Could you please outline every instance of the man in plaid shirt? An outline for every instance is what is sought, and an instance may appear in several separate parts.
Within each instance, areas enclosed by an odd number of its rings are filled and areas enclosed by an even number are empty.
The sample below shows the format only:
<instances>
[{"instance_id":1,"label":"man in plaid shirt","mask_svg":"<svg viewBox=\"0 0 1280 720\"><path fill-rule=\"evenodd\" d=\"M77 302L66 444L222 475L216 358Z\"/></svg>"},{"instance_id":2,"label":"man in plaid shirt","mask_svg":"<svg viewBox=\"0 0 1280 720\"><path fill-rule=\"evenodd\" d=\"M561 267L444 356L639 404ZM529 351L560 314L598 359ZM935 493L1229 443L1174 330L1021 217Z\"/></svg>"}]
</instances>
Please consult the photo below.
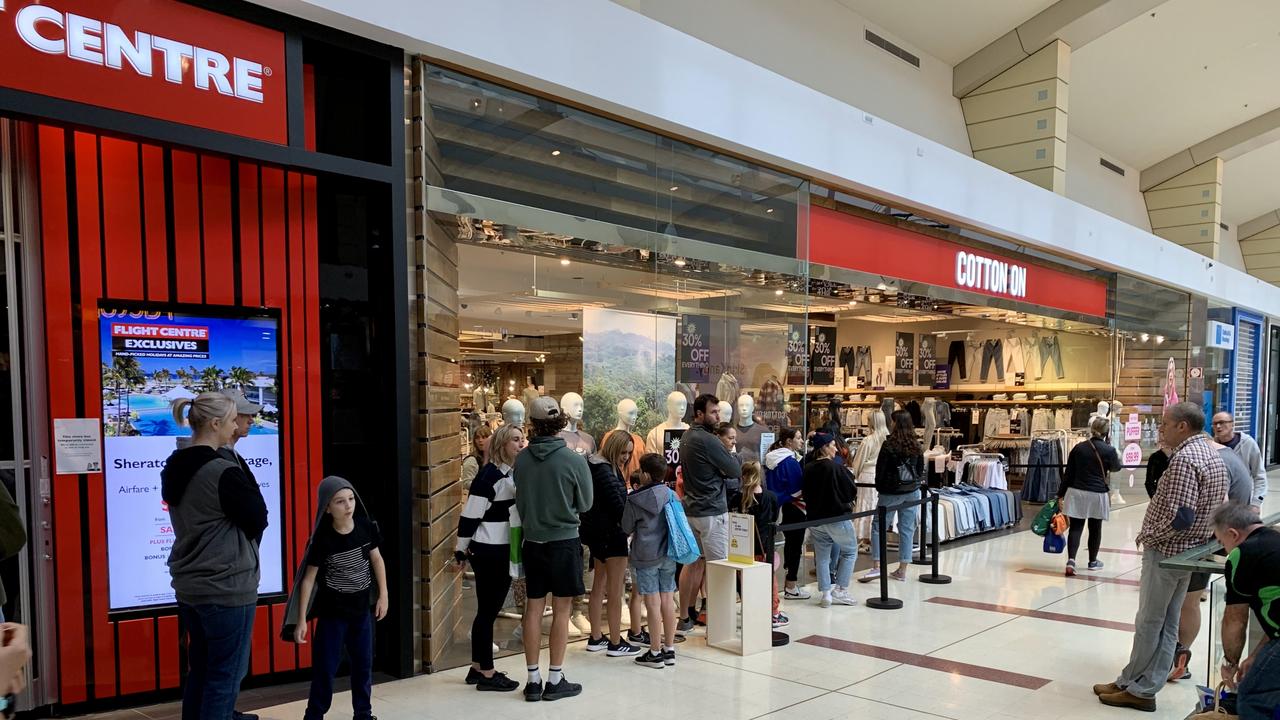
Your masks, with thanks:
<instances>
[{"instance_id":1,"label":"man in plaid shirt","mask_svg":"<svg viewBox=\"0 0 1280 720\"><path fill-rule=\"evenodd\" d=\"M1137 540L1138 546L1144 549L1139 603L1130 660L1114 683L1095 685L1093 690L1103 704L1152 712L1156 709L1155 695L1165 685L1173 664L1182 603L1190 581L1190 572L1160 568L1160 561L1212 540L1211 515L1225 500L1228 484L1227 470L1224 463L1203 432L1205 417L1200 407L1193 403L1181 402L1166 408L1159 428L1165 443L1174 449L1168 466L1148 507Z\"/></svg>"}]
</instances>

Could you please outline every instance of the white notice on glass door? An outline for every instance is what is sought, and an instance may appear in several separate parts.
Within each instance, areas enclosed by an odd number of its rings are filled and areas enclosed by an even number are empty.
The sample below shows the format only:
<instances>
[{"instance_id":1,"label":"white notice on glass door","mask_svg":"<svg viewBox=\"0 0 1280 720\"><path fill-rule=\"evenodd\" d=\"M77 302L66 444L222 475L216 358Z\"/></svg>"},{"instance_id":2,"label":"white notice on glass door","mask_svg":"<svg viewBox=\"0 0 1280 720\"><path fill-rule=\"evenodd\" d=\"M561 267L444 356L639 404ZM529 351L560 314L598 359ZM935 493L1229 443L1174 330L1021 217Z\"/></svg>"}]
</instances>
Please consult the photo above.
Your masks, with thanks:
<instances>
[{"instance_id":1,"label":"white notice on glass door","mask_svg":"<svg viewBox=\"0 0 1280 720\"><path fill-rule=\"evenodd\" d=\"M75 474L96 473L102 471L101 438L101 420L94 418L59 418L54 420L55 465L57 474Z\"/></svg>"}]
</instances>

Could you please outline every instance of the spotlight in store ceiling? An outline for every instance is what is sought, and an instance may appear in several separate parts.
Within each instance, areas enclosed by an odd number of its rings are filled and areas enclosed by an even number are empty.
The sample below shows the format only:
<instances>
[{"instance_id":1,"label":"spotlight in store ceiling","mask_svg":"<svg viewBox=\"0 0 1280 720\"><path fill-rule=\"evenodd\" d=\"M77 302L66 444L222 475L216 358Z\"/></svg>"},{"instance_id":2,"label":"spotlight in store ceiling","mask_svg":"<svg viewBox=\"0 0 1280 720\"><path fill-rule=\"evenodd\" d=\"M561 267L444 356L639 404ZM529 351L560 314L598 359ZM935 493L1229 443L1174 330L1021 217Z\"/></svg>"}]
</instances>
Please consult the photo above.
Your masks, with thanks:
<instances>
[{"instance_id":1,"label":"spotlight in store ceiling","mask_svg":"<svg viewBox=\"0 0 1280 720\"><path fill-rule=\"evenodd\" d=\"M681 258L677 258L674 260L674 264L679 267L684 267L687 263L685 259Z\"/></svg>"},{"instance_id":2,"label":"spotlight in store ceiling","mask_svg":"<svg viewBox=\"0 0 1280 720\"><path fill-rule=\"evenodd\" d=\"M848 303L849 306L856 306L857 302L856 300L850 300Z\"/></svg>"},{"instance_id":3,"label":"spotlight in store ceiling","mask_svg":"<svg viewBox=\"0 0 1280 720\"><path fill-rule=\"evenodd\" d=\"M563 266L566 266L570 265L570 260L566 258L562 258L559 263Z\"/></svg>"},{"instance_id":4,"label":"spotlight in store ceiling","mask_svg":"<svg viewBox=\"0 0 1280 720\"><path fill-rule=\"evenodd\" d=\"M1143 342L1147 342L1149 340L1150 336L1146 333L1142 333L1140 336L1140 340Z\"/></svg>"},{"instance_id":5,"label":"spotlight in store ceiling","mask_svg":"<svg viewBox=\"0 0 1280 720\"><path fill-rule=\"evenodd\" d=\"M1162 344L1165 340L1164 336L1158 334L1155 338L1156 343L1158 344Z\"/></svg>"},{"instance_id":6,"label":"spotlight in store ceiling","mask_svg":"<svg viewBox=\"0 0 1280 720\"><path fill-rule=\"evenodd\" d=\"M784 294L784 290L782 289L778 289L776 290L775 291L775 295L780 296Z\"/></svg>"},{"instance_id":7,"label":"spotlight in store ceiling","mask_svg":"<svg viewBox=\"0 0 1280 720\"><path fill-rule=\"evenodd\" d=\"M561 153L561 151L557 149L551 152L552 157L553 156L559 156Z\"/></svg>"},{"instance_id":8,"label":"spotlight in store ceiling","mask_svg":"<svg viewBox=\"0 0 1280 720\"><path fill-rule=\"evenodd\" d=\"M766 211L767 214L770 214L774 212L774 208L767 208Z\"/></svg>"},{"instance_id":9,"label":"spotlight in store ceiling","mask_svg":"<svg viewBox=\"0 0 1280 720\"><path fill-rule=\"evenodd\" d=\"M580 342L584 342L584 340L583 336L580 335L578 338Z\"/></svg>"},{"instance_id":10,"label":"spotlight in store ceiling","mask_svg":"<svg viewBox=\"0 0 1280 720\"><path fill-rule=\"evenodd\" d=\"M673 185L668 189L672 192L678 191L679 190L679 186Z\"/></svg>"}]
</instances>

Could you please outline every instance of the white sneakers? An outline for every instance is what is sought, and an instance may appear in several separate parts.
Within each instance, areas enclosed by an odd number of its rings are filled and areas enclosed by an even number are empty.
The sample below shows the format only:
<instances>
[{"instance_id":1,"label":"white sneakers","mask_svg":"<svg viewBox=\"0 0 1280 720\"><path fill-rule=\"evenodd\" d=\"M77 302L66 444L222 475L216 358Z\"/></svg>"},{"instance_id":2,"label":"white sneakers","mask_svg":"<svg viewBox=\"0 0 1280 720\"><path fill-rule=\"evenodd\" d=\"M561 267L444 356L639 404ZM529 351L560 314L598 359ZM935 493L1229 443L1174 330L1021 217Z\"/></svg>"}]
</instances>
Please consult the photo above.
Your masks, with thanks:
<instances>
[{"instance_id":1,"label":"white sneakers","mask_svg":"<svg viewBox=\"0 0 1280 720\"><path fill-rule=\"evenodd\" d=\"M847 589L835 585L834 587L823 593L819 600L819 605L824 608L828 608L834 605L854 606L858 604L857 600L848 594Z\"/></svg>"}]
</instances>

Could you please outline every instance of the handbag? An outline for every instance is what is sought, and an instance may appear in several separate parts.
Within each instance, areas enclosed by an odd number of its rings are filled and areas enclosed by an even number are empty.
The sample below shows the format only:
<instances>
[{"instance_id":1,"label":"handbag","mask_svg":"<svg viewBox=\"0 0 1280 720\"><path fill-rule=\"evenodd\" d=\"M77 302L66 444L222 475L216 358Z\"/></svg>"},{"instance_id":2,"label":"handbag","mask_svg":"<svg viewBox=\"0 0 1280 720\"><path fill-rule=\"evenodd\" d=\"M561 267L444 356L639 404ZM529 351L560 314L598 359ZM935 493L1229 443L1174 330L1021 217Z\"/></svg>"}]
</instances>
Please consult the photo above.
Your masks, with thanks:
<instances>
[{"instance_id":1,"label":"handbag","mask_svg":"<svg viewBox=\"0 0 1280 720\"><path fill-rule=\"evenodd\" d=\"M1060 536L1067 532L1069 526L1069 522L1065 515L1061 512L1057 512L1052 517L1049 524L1049 528L1052 534Z\"/></svg>"},{"instance_id":2,"label":"handbag","mask_svg":"<svg viewBox=\"0 0 1280 720\"><path fill-rule=\"evenodd\" d=\"M1109 473L1106 468L1105 464L1102 460L1098 451L1091 438L1087 443L1095 455L1095 457L1098 461L1103 480L1108 493L1112 490L1109 483Z\"/></svg>"},{"instance_id":3,"label":"handbag","mask_svg":"<svg viewBox=\"0 0 1280 720\"><path fill-rule=\"evenodd\" d=\"M898 466L897 471L897 484L893 494L905 494L914 492L920 488L920 480L912 461L913 456L904 459Z\"/></svg>"},{"instance_id":4,"label":"handbag","mask_svg":"<svg viewBox=\"0 0 1280 720\"><path fill-rule=\"evenodd\" d=\"M697 541L688 522L683 506L672 492L664 508L664 513L668 529L668 550L667 555L678 564L687 565L695 562L701 557Z\"/></svg>"},{"instance_id":5,"label":"handbag","mask_svg":"<svg viewBox=\"0 0 1280 720\"><path fill-rule=\"evenodd\" d=\"M1225 683L1220 682L1214 690L1206 686L1197 686L1197 700L1196 713L1215 713L1227 717L1235 717L1237 707L1237 694L1227 691Z\"/></svg>"},{"instance_id":6,"label":"handbag","mask_svg":"<svg viewBox=\"0 0 1280 720\"><path fill-rule=\"evenodd\" d=\"M1066 543L1065 538L1061 535L1053 533L1048 533L1044 536L1043 545L1043 552L1053 554L1060 554L1064 551Z\"/></svg>"}]
</instances>

